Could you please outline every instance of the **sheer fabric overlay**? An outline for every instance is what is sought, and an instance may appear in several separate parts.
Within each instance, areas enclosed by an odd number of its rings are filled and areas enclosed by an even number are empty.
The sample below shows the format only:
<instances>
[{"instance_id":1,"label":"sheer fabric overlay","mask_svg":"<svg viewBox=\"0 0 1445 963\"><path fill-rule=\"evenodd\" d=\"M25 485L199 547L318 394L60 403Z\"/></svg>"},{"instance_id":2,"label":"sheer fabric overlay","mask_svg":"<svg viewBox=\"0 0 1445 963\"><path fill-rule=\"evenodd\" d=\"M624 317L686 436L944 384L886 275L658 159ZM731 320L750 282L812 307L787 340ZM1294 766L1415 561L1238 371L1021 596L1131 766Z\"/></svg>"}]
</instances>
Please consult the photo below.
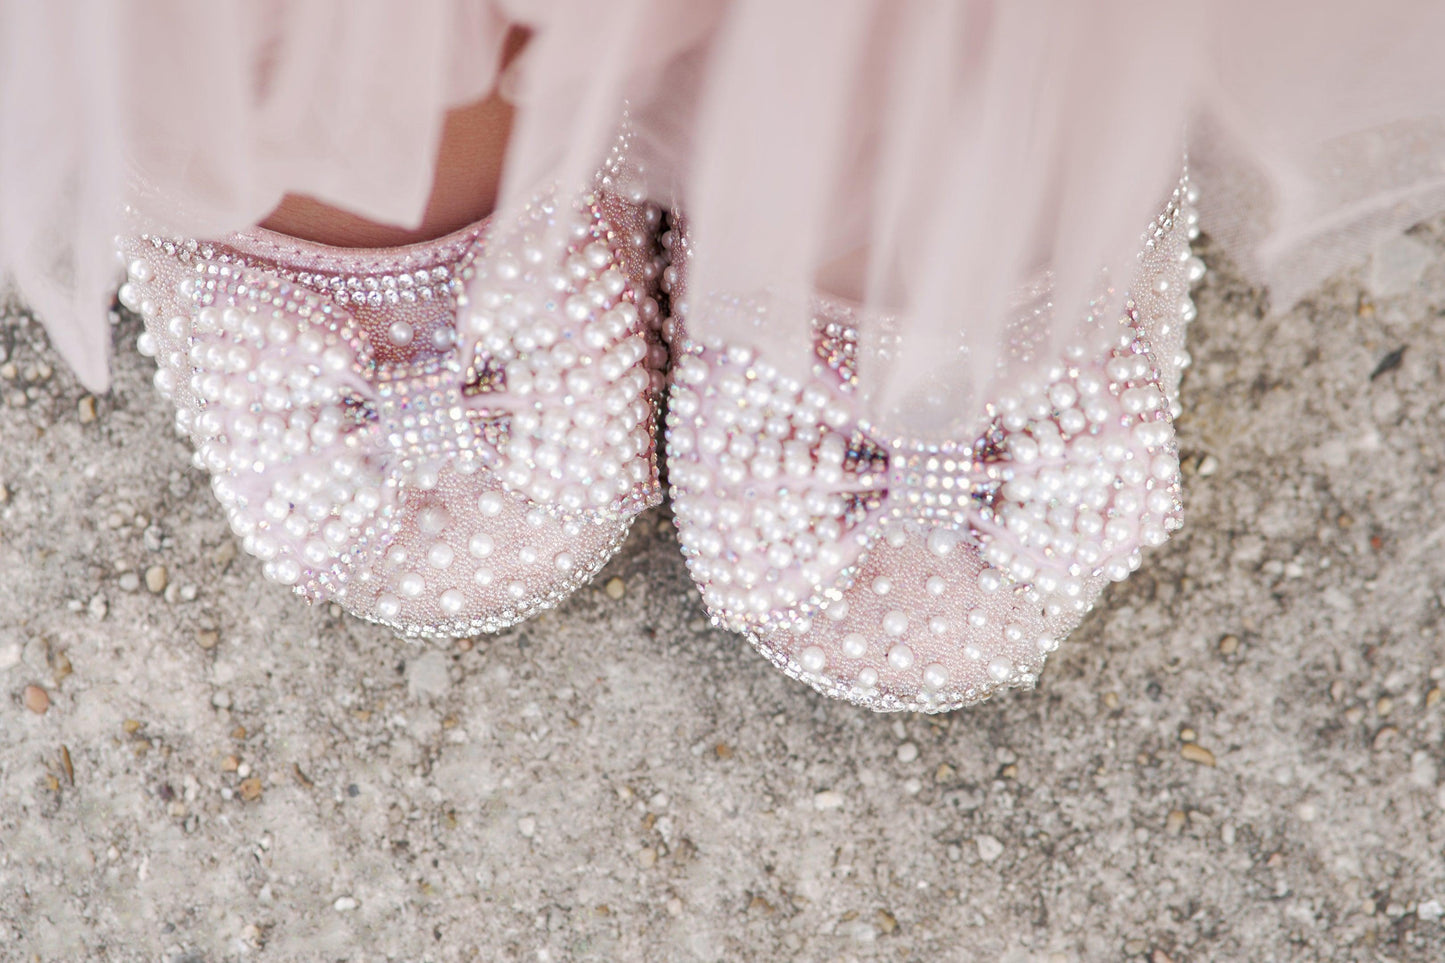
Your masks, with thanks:
<instances>
[{"instance_id":1,"label":"sheer fabric overlay","mask_svg":"<svg viewBox=\"0 0 1445 963\"><path fill-rule=\"evenodd\" d=\"M89 388L106 387L110 338L105 315L118 275L111 238L139 223L187 236L218 236L259 222L287 192L309 194L377 221L415 226L427 199L444 110L497 88L518 106L501 206L518 204L546 182L581 183L598 167L627 111L651 195L686 209L694 250L692 298L770 296L806 305L815 289L892 319L889 345L865 346L859 365L874 423L919 438L953 434L998 385L1021 376L999 360L1020 293L1048 277L1058 336L1132 270L1143 230L1177 179L1187 143L1205 230L1283 306L1390 234L1445 208L1445 82L1433 46L1445 32L1445 4L1296 4L1229 1L1204 5L1006 0L612 0L430 0L414 3L300 0L95 3L0 0L0 262ZM811 365L809 316L772 318L772 362L785 373ZM499 77L502 43L514 23L532 31L524 53ZM700 336L729 340L728 313L695 310Z\"/></svg>"}]
</instances>

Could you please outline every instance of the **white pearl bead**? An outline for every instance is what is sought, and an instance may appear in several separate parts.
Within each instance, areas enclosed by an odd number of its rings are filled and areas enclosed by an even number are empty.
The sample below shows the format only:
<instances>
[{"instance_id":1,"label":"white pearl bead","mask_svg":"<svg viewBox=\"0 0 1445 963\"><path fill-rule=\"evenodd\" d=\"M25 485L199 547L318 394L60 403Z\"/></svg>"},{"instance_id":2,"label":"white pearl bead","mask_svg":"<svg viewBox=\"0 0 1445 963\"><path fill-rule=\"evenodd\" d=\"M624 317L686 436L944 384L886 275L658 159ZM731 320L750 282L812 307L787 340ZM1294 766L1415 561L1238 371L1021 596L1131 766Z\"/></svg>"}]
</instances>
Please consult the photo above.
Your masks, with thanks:
<instances>
[{"instance_id":1,"label":"white pearl bead","mask_svg":"<svg viewBox=\"0 0 1445 963\"><path fill-rule=\"evenodd\" d=\"M399 320L392 323L388 329L388 337L394 344L404 347L411 344L414 336L414 329L410 324L404 321Z\"/></svg>"},{"instance_id":2,"label":"white pearl bead","mask_svg":"<svg viewBox=\"0 0 1445 963\"><path fill-rule=\"evenodd\" d=\"M950 678L950 673L946 667L937 663L925 667L922 676L924 686L930 689L937 690L946 686Z\"/></svg>"},{"instance_id":3,"label":"white pearl bead","mask_svg":"<svg viewBox=\"0 0 1445 963\"><path fill-rule=\"evenodd\" d=\"M990 676L996 681L1001 683L1009 680L1015 672L1012 662L1004 657L1000 656L994 658L988 663L987 670Z\"/></svg>"},{"instance_id":4,"label":"white pearl bead","mask_svg":"<svg viewBox=\"0 0 1445 963\"><path fill-rule=\"evenodd\" d=\"M448 614L454 615L460 612L465 602L465 597L462 592L456 589L450 589L442 593L439 600L441 608Z\"/></svg>"},{"instance_id":5,"label":"white pearl bead","mask_svg":"<svg viewBox=\"0 0 1445 963\"><path fill-rule=\"evenodd\" d=\"M907 633L909 625L909 620L907 614L900 610L893 610L884 615L882 622L882 626L885 633L891 636L900 637Z\"/></svg>"},{"instance_id":6,"label":"white pearl bead","mask_svg":"<svg viewBox=\"0 0 1445 963\"><path fill-rule=\"evenodd\" d=\"M284 558L274 563L273 574L274 579L280 583L288 585L293 584L300 578L301 572L300 566L294 559Z\"/></svg>"},{"instance_id":7,"label":"white pearl bead","mask_svg":"<svg viewBox=\"0 0 1445 963\"><path fill-rule=\"evenodd\" d=\"M891 647L887 654L887 661L892 668L898 671L905 671L912 667L914 660L913 650L909 646L900 643Z\"/></svg>"},{"instance_id":8,"label":"white pearl bead","mask_svg":"<svg viewBox=\"0 0 1445 963\"><path fill-rule=\"evenodd\" d=\"M824 669L827 663L826 654L822 648L817 646L808 646L802 650L799 656L799 664L805 672L818 673Z\"/></svg>"},{"instance_id":9,"label":"white pearl bead","mask_svg":"<svg viewBox=\"0 0 1445 963\"><path fill-rule=\"evenodd\" d=\"M859 633L848 633L841 641L842 654L849 659L860 659L866 655L868 647L867 638Z\"/></svg>"}]
</instances>

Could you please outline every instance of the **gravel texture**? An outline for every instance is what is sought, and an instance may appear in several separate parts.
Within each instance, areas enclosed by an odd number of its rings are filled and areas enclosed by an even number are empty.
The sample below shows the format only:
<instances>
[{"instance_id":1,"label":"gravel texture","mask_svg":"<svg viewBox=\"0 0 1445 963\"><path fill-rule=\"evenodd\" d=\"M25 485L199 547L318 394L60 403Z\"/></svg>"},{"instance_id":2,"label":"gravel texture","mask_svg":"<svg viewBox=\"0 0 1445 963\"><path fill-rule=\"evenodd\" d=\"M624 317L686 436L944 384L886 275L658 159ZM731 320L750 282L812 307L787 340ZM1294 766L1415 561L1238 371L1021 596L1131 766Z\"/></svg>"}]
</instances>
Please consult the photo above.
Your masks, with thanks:
<instances>
[{"instance_id":1,"label":"gravel texture","mask_svg":"<svg viewBox=\"0 0 1445 963\"><path fill-rule=\"evenodd\" d=\"M1390 245L1289 312L1274 313L1211 252L1184 390L1188 527L1104 602L1052 659L1037 690L938 718L876 716L826 700L772 670L739 639L707 627L663 511L642 516L623 554L563 608L501 635L452 645L412 645L267 583L237 547L134 349L135 319L118 319L115 390L90 399L17 307L0 324L0 960L47 961L1094 960L1439 960L1445 957L1445 716L1441 586L1445 583L1445 392L1445 239L1430 226Z\"/></svg>"}]
</instances>

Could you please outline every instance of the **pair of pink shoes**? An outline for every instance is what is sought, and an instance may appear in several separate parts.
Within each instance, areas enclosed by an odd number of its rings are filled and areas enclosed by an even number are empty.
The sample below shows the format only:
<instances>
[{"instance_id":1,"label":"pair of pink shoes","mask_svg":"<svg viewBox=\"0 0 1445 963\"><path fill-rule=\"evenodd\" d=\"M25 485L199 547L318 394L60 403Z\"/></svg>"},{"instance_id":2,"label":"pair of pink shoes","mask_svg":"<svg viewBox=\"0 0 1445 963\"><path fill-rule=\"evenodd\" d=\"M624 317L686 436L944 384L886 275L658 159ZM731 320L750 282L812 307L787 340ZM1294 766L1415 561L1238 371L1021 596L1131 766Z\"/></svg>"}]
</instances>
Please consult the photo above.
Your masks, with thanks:
<instances>
[{"instance_id":1,"label":"pair of pink shoes","mask_svg":"<svg viewBox=\"0 0 1445 963\"><path fill-rule=\"evenodd\" d=\"M786 379L767 364L767 344L715 344L690 337L711 310L767 310L767 301L683 297L687 244L628 183L618 154L583 196L540 195L512 222L488 221L435 242L383 250L335 249L256 229L210 243L141 234L122 243L130 277L120 296L146 322L139 349L157 359L156 387L169 399L245 549L260 559L267 577L409 636L456 637L499 630L557 603L591 579L620 546L636 514L661 502L655 430L672 348L665 448L674 510L686 560L714 622L744 635L781 670L826 694L879 710L940 711L979 701L1001 687L1033 684L1045 659L1111 581L1125 578L1180 523L1179 464L1172 426L1191 282L1203 268L1188 250L1193 217L1184 183L1148 233L1125 316L1091 319L1073 348L1033 364L1038 378L989 403L980 435L933 447L879 435L861 419L852 362L866 318L822 298L812 307L818 362L807 384Z\"/></svg>"}]
</instances>

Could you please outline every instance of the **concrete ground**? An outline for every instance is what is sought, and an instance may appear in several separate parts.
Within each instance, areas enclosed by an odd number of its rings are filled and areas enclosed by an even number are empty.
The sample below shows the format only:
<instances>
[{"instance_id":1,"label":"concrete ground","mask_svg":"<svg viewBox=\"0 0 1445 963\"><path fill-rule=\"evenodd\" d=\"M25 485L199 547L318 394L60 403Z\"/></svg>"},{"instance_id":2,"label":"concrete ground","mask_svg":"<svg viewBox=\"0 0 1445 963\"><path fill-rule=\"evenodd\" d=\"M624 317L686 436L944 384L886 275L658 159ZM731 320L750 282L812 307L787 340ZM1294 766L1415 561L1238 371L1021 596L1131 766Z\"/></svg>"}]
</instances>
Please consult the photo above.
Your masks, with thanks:
<instances>
[{"instance_id":1,"label":"concrete ground","mask_svg":"<svg viewBox=\"0 0 1445 963\"><path fill-rule=\"evenodd\" d=\"M1292 310L1274 314L1211 253L1184 391L1188 527L1106 600L1049 663L1038 690L939 718L875 716L828 701L773 671L740 640L706 626L663 511L649 513L598 582L555 612L496 637L417 647L269 584L236 545L133 346L135 319L118 322L115 390L91 400L18 309L0 322L0 960L22 961L1119 960L1445 960L1445 723L1442 594L1445 575L1444 238L1432 227L1393 243Z\"/></svg>"}]
</instances>

